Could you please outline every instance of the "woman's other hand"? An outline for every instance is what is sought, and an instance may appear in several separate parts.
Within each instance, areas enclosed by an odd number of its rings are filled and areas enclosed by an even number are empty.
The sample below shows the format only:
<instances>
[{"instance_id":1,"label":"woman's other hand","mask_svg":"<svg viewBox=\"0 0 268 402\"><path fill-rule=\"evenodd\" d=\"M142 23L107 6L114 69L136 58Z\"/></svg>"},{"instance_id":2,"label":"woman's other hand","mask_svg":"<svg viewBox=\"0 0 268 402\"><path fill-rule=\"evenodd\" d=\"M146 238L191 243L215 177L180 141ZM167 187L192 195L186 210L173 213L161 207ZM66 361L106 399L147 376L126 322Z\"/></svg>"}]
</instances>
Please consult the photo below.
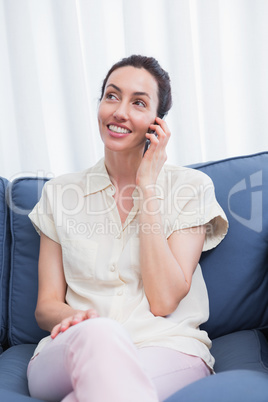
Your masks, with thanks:
<instances>
[{"instance_id":1,"label":"woman's other hand","mask_svg":"<svg viewBox=\"0 0 268 402\"><path fill-rule=\"evenodd\" d=\"M51 334L51 338L53 339L60 333L65 331L72 326L76 325L85 320L100 317L95 309L89 309L85 311L78 311L73 315L64 319L52 329Z\"/></svg>"}]
</instances>

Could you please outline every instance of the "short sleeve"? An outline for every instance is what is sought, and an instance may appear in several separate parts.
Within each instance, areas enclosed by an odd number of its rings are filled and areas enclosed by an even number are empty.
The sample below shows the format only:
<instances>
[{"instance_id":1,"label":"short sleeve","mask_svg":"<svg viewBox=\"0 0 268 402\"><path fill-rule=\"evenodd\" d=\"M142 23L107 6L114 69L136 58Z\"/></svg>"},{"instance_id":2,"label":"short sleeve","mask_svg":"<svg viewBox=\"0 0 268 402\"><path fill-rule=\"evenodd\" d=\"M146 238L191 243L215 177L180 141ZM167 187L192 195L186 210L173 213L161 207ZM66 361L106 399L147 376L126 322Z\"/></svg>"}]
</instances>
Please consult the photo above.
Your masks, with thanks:
<instances>
[{"instance_id":1,"label":"short sleeve","mask_svg":"<svg viewBox=\"0 0 268 402\"><path fill-rule=\"evenodd\" d=\"M174 231L204 225L206 226L206 236L203 251L206 251L215 247L223 240L228 230L228 220L223 210L216 199L214 185L210 177L200 171L189 169L187 173L187 181L185 181L183 185L180 183L177 189L175 188L173 196L177 207L177 214L172 225L172 230L169 235Z\"/></svg>"},{"instance_id":2,"label":"short sleeve","mask_svg":"<svg viewBox=\"0 0 268 402\"><path fill-rule=\"evenodd\" d=\"M58 236L56 226L53 217L53 188L52 183L49 181L45 183L43 188L41 197L39 201L35 206L28 216L30 219L39 235L41 231L43 233L48 237L58 243L60 242Z\"/></svg>"}]
</instances>

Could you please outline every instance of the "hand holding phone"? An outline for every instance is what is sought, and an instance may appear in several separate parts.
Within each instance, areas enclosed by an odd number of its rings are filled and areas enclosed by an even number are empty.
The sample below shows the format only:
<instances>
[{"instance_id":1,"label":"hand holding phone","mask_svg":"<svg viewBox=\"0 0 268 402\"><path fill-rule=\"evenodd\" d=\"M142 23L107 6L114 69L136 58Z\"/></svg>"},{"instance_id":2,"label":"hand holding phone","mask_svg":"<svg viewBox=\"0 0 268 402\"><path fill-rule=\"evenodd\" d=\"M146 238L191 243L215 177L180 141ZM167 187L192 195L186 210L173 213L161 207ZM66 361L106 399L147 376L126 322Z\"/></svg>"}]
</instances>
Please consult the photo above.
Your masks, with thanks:
<instances>
[{"instance_id":1,"label":"hand holding phone","mask_svg":"<svg viewBox=\"0 0 268 402\"><path fill-rule=\"evenodd\" d=\"M151 141L148 139L146 139L143 155L143 157L145 153L148 149L150 145ZM149 127L148 132L149 133L154 133L157 138L157 134L153 129L152 131ZM159 118L164 119L164 115L158 115ZM159 124L155 121L154 124L157 125Z\"/></svg>"},{"instance_id":2,"label":"hand holding phone","mask_svg":"<svg viewBox=\"0 0 268 402\"><path fill-rule=\"evenodd\" d=\"M146 139L144 150L143 155L145 154L145 153L148 149L150 145L151 141L148 139ZM154 131L150 129L149 128L148 133L154 133L157 138L157 133Z\"/></svg>"},{"instance_id":3,"label":"hand holding phone","mask_svg":"<svg viewBox=\"0 0 268 402\"><path fill-rule=\"evenodd\" d=\"M148 132L145 135L145 139L151 139L152 144L148 154L143 157L137 171L136 178L136 184L141 188L146 190L147 186L154 185L157 181L158 176L161 170L167 159L166 147L171 134L169 129L166 123L161 117L157 117L155 123L150 124ZM150 142L146 141L146 143L143 156L147 152ZM153 136L156 135L157 139Z\"/></svg>"}]
</instances>

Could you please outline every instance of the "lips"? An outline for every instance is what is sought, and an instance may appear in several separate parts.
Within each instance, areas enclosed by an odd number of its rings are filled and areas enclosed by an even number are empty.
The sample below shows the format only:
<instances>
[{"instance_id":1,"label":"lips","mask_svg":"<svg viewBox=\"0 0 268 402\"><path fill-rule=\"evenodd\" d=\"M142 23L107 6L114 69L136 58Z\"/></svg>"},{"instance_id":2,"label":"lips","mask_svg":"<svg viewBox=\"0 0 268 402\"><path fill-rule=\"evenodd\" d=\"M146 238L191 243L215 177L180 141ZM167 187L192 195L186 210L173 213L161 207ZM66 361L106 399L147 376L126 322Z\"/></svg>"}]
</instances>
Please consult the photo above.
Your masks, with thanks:
<instances>
[{"instance_id":1,"label":"lips","mask_svg":"<svg viewBox=\"0 0 268 402\"><path fill-rule=\"evenodd\" d=\"M131 131L129 129L122 126L114 125L115 124L110 124L109 126L108 124L108 129L113 132L121 134L129 134Z\"/></svg>"},{"instance_id":2,"label":"lips","mask_svg":"<svg viewBox=\"0 0 268 402\"><path fill-rule=\"evenodd\" d=\"M127 127L120 125L114 124L110 124L107 126L109 131L110 136L117 138L121 138L126 136L130 134L132 132Z\"/></svg>"}]
</instances>

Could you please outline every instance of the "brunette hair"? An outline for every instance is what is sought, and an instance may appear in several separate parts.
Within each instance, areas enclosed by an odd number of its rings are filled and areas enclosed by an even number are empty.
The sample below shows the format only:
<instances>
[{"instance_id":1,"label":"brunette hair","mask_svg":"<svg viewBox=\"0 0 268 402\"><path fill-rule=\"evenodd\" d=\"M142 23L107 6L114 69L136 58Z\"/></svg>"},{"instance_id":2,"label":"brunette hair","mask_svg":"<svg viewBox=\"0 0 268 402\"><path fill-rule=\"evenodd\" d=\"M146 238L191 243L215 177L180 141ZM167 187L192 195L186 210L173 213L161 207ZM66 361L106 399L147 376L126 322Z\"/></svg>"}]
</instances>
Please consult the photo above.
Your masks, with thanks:
<instances>
[{"instance_id":1,"label":"brunette hair","mask_svg":"<svg viewBox=\"0 0 268 402\"><path fill-rule=\"evenodd\" d=\"M113 65L108 72L103 82L101 90L101 99L103 98L105 87L108 79L112 72L119 68L128 66L132 66L136 68L143 68L146 70L154 77L158 84L158 101L159 99L157 114L161 119L167 114L170 109L172 105L172 100L170 80L169 74L161 67L159 63L155 58L138 55L131 55L131 56L124 58L118 62Z\"/></svg>"}]
</instances>

